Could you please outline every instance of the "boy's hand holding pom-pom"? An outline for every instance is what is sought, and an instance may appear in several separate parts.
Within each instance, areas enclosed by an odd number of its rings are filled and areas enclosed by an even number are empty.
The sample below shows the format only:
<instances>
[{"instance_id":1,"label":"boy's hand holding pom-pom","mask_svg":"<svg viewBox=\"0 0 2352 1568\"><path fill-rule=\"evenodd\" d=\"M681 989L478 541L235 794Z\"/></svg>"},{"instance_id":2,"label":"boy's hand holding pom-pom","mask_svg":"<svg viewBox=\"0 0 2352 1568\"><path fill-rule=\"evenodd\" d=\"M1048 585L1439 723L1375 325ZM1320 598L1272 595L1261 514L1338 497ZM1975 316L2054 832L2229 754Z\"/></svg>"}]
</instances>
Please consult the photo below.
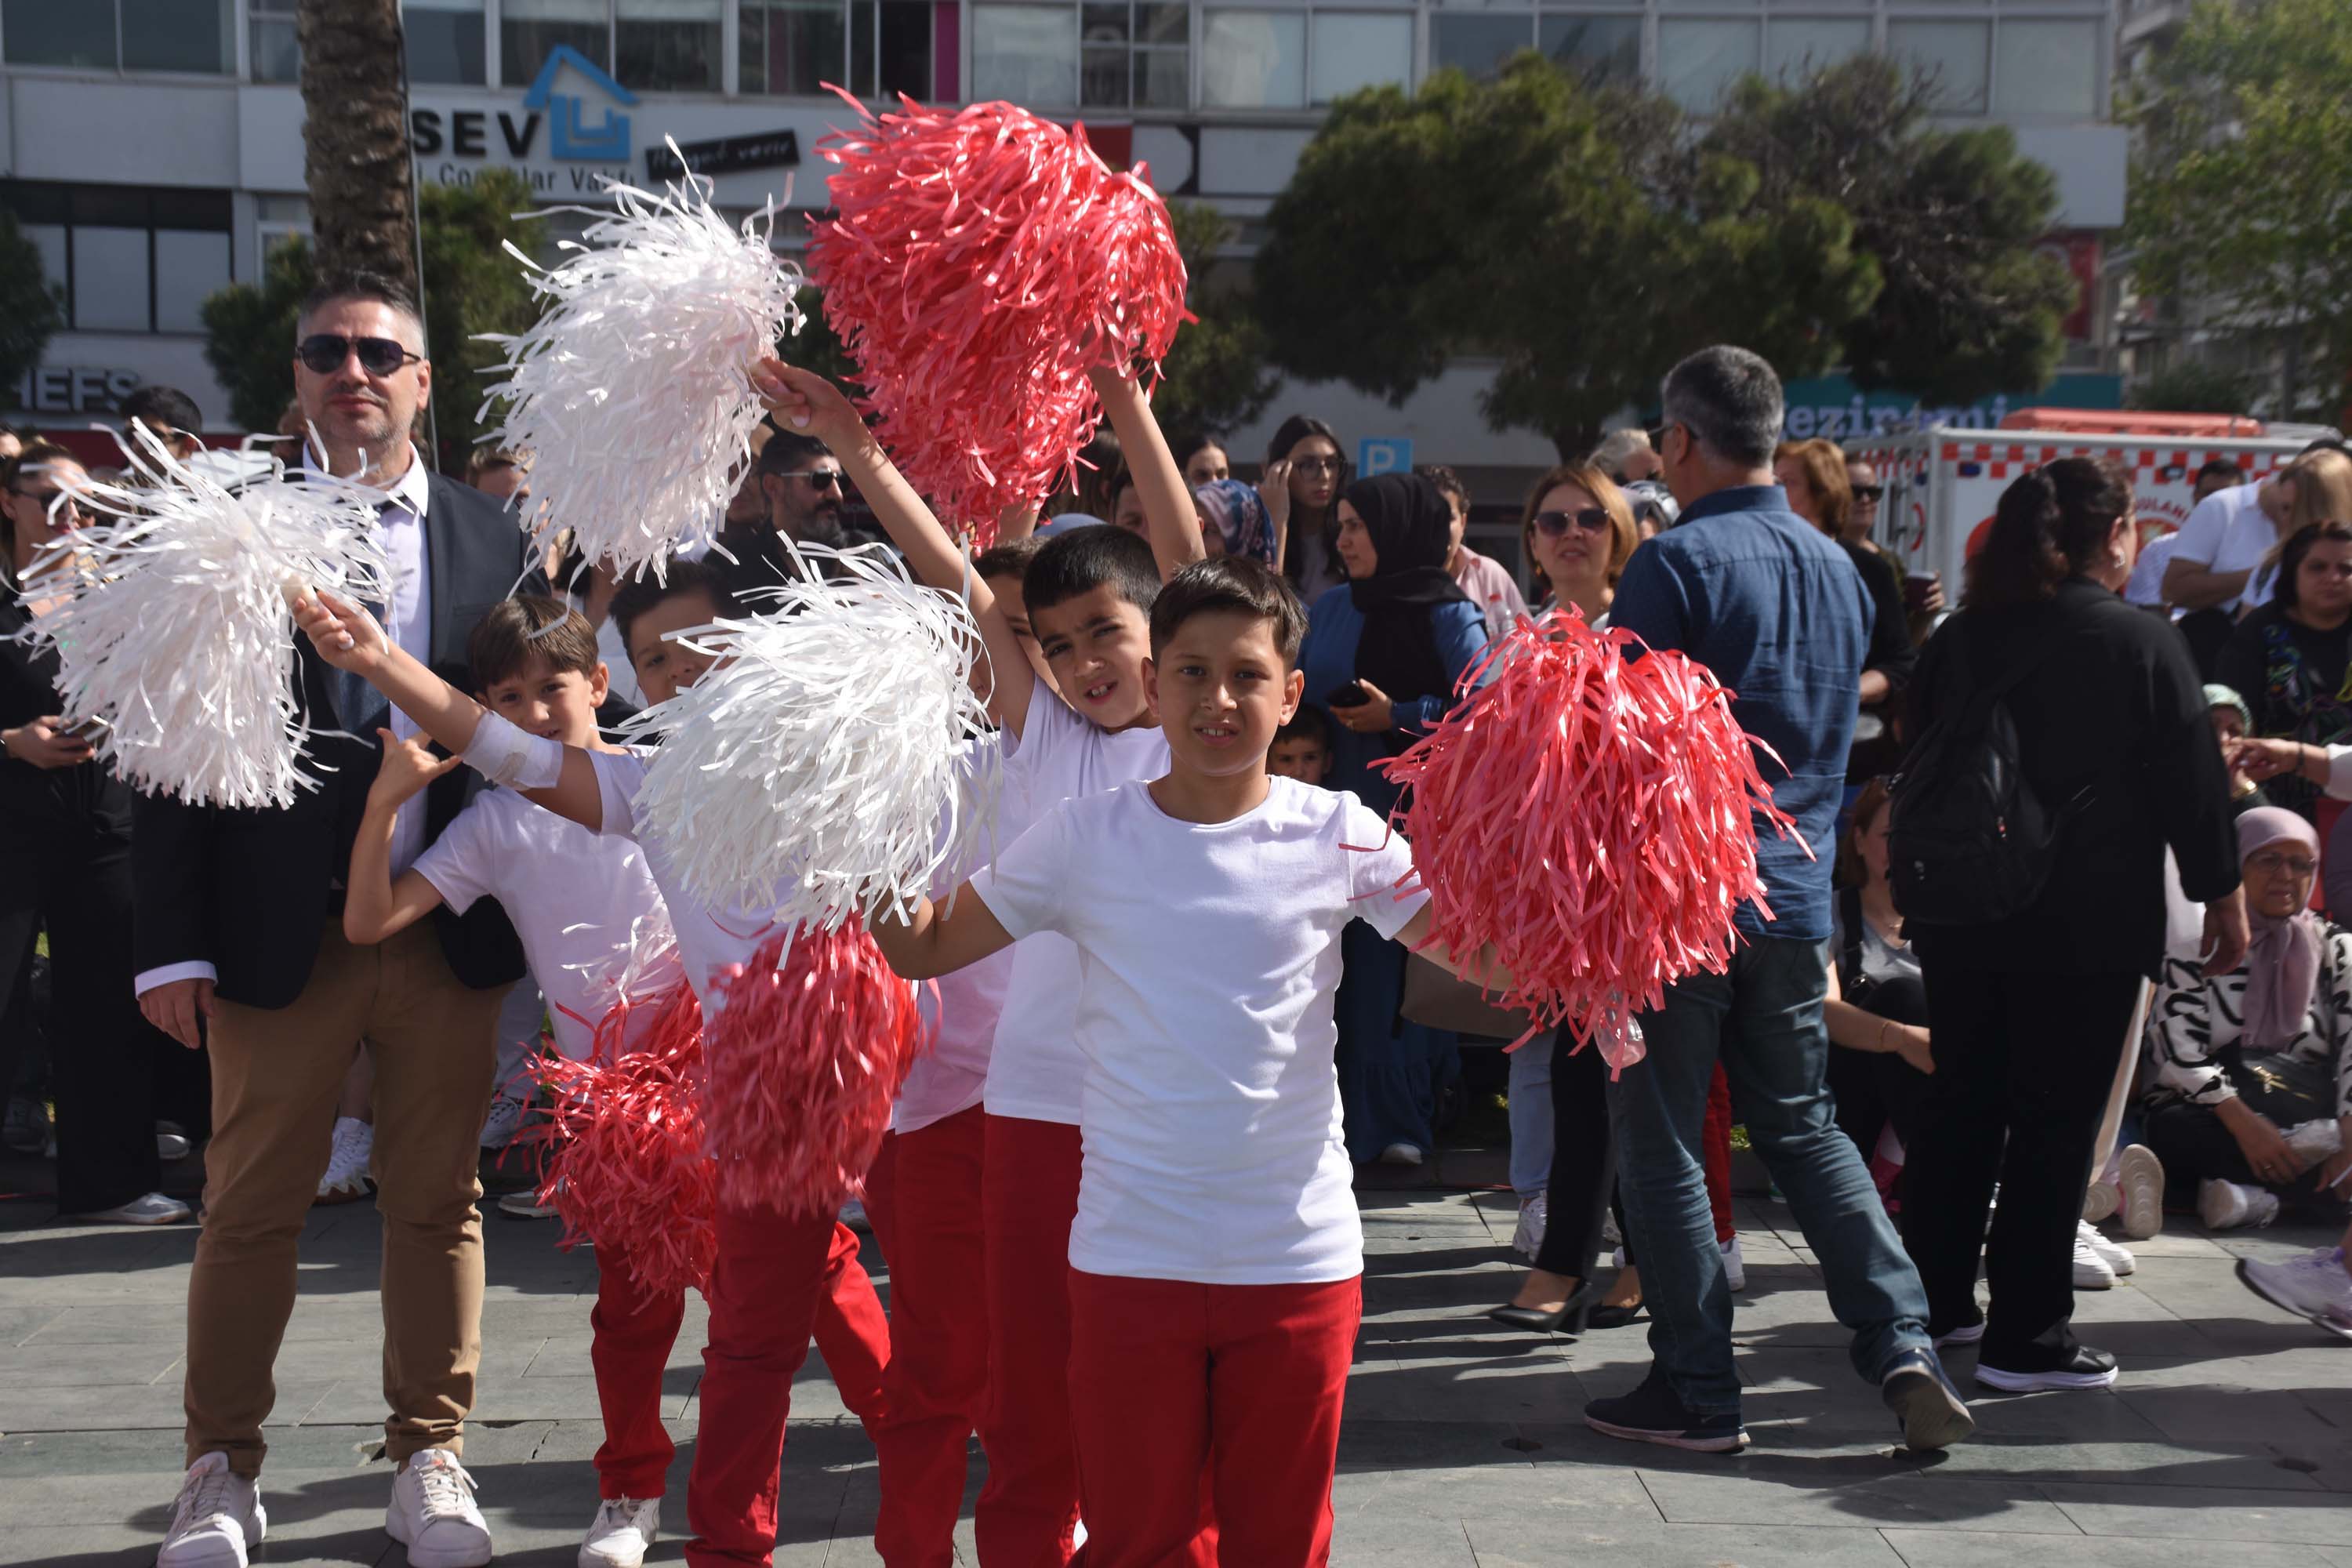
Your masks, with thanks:
<instances>
[{"instance_id":1,"label":"boy's hand holding pom-pom","mask_svg":"<svg viewBox=\"0 0 2352 1568\"><path fill-rule=\"evenodd\" d=\"M372 613L325 590L289 588L289 601L297 627L307 637L322 658L331 666L364 676L378 668L390 648L389 637Z\"/></svg>"}]
</instances>

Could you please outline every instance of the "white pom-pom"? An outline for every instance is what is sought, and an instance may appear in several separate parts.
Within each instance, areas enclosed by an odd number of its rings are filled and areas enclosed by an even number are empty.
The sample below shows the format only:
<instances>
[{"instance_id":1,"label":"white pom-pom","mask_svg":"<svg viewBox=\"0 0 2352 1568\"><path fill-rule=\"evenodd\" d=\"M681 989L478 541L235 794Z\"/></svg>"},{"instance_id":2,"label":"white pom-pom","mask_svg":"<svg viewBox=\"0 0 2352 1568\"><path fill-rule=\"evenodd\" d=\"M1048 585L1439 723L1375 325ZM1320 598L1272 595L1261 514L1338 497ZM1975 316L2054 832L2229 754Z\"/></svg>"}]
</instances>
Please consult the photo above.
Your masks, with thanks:
<instances>
[{"instance_id":1,"label":"white pom-pom","mask_svg":"<svg viewBox=\"0 0 2352 1568\"><path fill-rule=\"evenodd\" d=\"M961 863L992 824L999 777L996 749L962 746L990 722L971 679L986 650L966 603L912 583L896 559L876 546L836 552L809 545L792 552L794 574L772 591L773 611L677 634L677 641L719 659L694 687L629 721L632 729L665 734L635 800L634 813L692 895L714 907L770 910L774 923L837 929L850 915L910 910L944 865Z\"/></svg>"},{"instance_id":2,"label":"white pom-pom","mask_svg":"<svg viewBox=\"0 0 2352 1568\"><path fill-rule=\"evenodd\" d=\"M484 441L533 452L532 511L571 529L577 547L625 579L662 571L671 554L709 545L751 458L750 435L764 415L746 373L803 323L794 298L801 274L770 250L771 207L731 227L709 205L710 180L689 174L659 195L607 181L615 211L598 214L570 258L549 271L508 244L547 307L539 322L520 336L485 334L508 347L503 377L488 390L483 416L504 402L503 421Z\"/></svg>"},{"instance_id":3,"label":"white pom-pom","mask_svg":"<svg viewBox=\"0 0 2352 1568\"><path fill-rule=\"evenodd\" d=\"M28 637L57 651L64 710L75 719L108 721L92 744L118 774L142 791L229 808L284 807L319 782L300 766L313 730L332 731L336 715L306 713L295 689L296 638L289 601L304 589L326 588L355 603L387 602L393 573L375 534L378 492L320 475L287 484L282 462L269 460L268 476L233 490L173 457L143 428L134 426L143 448L135 458L159 482L133 487L96 482L64 486L94 519L90 525L51 546L57 563L38 583L71 587L71 597L35 621Z\"/></svg>"}]
</instances>

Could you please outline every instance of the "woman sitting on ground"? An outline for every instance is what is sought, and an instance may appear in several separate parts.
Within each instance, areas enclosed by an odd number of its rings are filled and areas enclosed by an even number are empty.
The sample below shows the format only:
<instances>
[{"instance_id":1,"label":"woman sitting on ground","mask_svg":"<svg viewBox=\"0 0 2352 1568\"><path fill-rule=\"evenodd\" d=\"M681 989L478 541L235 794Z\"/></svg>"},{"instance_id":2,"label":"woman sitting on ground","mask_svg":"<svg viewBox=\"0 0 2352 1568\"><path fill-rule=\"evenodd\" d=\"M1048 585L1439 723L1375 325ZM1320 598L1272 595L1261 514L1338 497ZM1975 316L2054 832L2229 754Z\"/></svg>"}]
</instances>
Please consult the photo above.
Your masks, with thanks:
<instances>
[{"instance_id":1,"label":"woman sitting on ground","mask_svg":"<svg viewBox=\"0 0 2352 1568\"><path fill-rule=\"evenodd\" d=\"M1841 854L1831 982L1825 1019L1832 1047L1826 1068L1839 1126L1853 1142L1885 1194L1900 1169L1934 1068L1921 964L1905 937L1888 877L1888 790L1885 781L1874 779L1856 799Z\"/></svg>"}]
</instances>

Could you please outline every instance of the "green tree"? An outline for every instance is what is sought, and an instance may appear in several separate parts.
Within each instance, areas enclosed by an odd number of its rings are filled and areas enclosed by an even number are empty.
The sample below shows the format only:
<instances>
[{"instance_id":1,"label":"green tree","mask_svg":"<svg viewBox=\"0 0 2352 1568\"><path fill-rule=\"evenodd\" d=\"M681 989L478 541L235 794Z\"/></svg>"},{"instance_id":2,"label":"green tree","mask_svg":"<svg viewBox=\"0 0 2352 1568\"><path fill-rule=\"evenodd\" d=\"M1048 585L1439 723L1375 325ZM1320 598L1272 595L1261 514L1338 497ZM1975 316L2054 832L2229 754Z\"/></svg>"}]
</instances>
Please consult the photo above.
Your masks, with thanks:
<instances>
[{"instance_id":1,"label":"green tree","mask_svg":"<svg viewBox=\"0 0 2352 1568\"><path fill-rule=\"evenodd\" d=\"M12 396L16 381L39 363L50 338L64 322L58 287L46 280L39 249L23 234L11 212L0 207L0 396Z\"/></svg>"},{"instance_id":2,"label":"green tree","mask_svg":"<svg viewBox=\"0 0 2352 1568\"><path fill-rule=\"evenodd\" d=\"M2177 39L2124 94L2118 116L2136 132L2126 229L2136 282L2148 295L2205 296L2212 325L2276 331L2285 349L2282 412L2289 416L2334 408L2352 374L2352 0L2268 0L2259 6L2199 4Z\"/></svg>"},{"instance_id":3,"label":"green tree","mask_svg":"<svg viewBox=\"0 0 2352 1568\"><path fill-rule=\"evenodd\" d=\"M487 371L502 355L499 346L478 341L480 333L521 331L536 319L537 308L520 266L502 247L509 240L528 255L539 254L544 221L529 216L530 192L527 181L509 171L490 171L467 186L426 186L422 193L425 308L435 377L433 405L441 468L458 468L486 426L479 417ZM310 246L297 239L274 249L258 284L236 284L210 297L203 307L206 359L230 395L232 417L249 429L273 430L294 389L291 353L299 302L314 283L315 267Z\"/></svg>"},{"instance_id":4,"label":"green tree","mask_svg":"<svg viewBox=\"0 0 2352 1568\"><path fill-rule=\"evenodd\" d=\"M1187 271L1186 305L1195 319L1181 325L1161 366L1162 375L1152 400L1161 426L1171 432L1228 432L1258 417L1279 385L1279 377L1268 365L1265 334L1239 280L1219 275L1216 251L1234 237L1234 225L1206 205L1175 203L1169 209L1176 241Z\"/></svg>"},{"instance_id":5,"label":"green tree","mask_svg":"<svg viewBox=\"0 0 2352 1568\"><path fill-rule=\"evenodd\" d=\"M2242 415L2249 409L2256 392L2255 377L2200 362L2188 362L2133 381L2125 399L2129 408L2156 412Z\"/></svg>"}]
</instances>

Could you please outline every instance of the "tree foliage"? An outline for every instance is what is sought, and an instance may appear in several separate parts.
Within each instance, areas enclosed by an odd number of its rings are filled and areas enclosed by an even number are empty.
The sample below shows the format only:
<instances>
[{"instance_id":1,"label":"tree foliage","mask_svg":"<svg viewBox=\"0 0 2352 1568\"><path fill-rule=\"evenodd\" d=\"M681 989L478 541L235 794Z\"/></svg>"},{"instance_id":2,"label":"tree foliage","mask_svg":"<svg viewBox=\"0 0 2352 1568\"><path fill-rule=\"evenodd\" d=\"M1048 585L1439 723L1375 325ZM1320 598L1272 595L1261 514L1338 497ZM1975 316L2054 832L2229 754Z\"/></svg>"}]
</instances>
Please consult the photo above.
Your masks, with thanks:
<instances>
[{"instance_id":1,"label":"tree foliage","mask_svg":"<svg viewBox=\"0 0 2352 1568\"><path fill-rule=\"evenodd\" d=\"M1249 423L1262 414L1279 384L1279 376L1268 367L1265 335L1240 281L1221 275L1215 253L1234 237L1234 226L1216 210L1202 204L1170 205L1171 224L1187 274L1186 305L1196 320L1181 325L1161 367L1162 376L1152 399L1161 426L1172 432L1224 433Z\"/></svg>"},{"instance_id":2,"label":"tree foliage","mask_svg":"<svg viewBox=\"0 0 2352 1568\"><path fill-rule=\"evenodd\" d=\"M2120 115L2137 132L2126 230L2137 282L2147 294L2209 296L2220 324L2281 329L2289 352L2287 414L2333 406L2352 367L2352 0L2270 0L2254 7L2200 3L2176 40L2126 92Z\"/></svg>"},{"instance_id":3,"label":"tree foliage","mask_svg":"<svg viewBox=\"0 0 2352 1568\"><path fill-rule=\"evenodd\" d=\"M64 324L59 289L45 279L43 263L37 247L20 229L12 213L0 207L0 396L11 395L18 380L39 363L51 336Z\"/></svg>"},{"instance_id":4,"label":"tree foliage","mask_svg":"<svg viewBox=\"0 0 2352 1568\"><path fill-rule=\"evenodd\" d=\"M2203 363L2190 361L2135 381L2126 395L2127 407L2155 412L2242 415L2250 407L2256 393L2255 377Z\"/></svg>"}]
</instances>

